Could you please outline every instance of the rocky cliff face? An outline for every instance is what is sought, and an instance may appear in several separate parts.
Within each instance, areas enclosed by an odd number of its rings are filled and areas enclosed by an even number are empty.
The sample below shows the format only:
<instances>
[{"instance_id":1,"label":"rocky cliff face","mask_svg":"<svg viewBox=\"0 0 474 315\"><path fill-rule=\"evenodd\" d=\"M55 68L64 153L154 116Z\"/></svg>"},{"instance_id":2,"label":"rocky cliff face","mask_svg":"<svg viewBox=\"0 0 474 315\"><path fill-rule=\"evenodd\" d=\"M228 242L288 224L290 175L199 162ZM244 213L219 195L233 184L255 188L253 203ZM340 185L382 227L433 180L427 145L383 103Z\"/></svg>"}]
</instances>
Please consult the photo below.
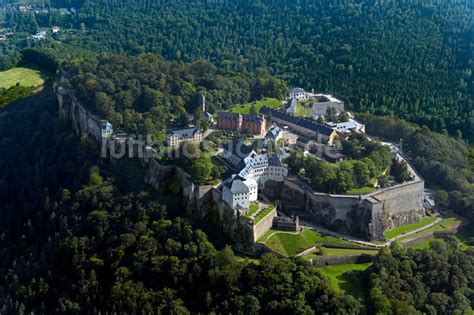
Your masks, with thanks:
<instances>
[{"instance_id":1,"label":"rocky cliff face","mask_svg":"<svg viewBox=\"0 0 474 315\"><path fill-rule=\"evenodd\" d=\"M91 113L76 99L70 91L63 89L59 88L57 92L58 101L59 105L59 115L71 121L75 130L77 134L82 136L87 135L93 136L97 141L101 141L101 119L95 115Z\"/></svg>"},{"instance_id":2,"label":"rocky cliff face","mask_svg":"<svg viewBox=\"0 0 474 315\"><path fill-rule=\"evenodd\" d=\"M160 190L164 187L169 186L173 178L177 178L183 197L183 204L186 208L188 212L198 215L203 215L200 211L206 203L209 197L208 191L213 187L209 186L197 186L189 179L189 175L180 169L173 166L161 166L156 160L143 157L143 161L147 168L146 176L144 180L155 188ZM101 119L86 109L74 96L72 91L62 88L57 88L57 94L59 105L59 115L71 121L75 130L78 135L87 135L92 136L98 141L102 141L101 132ZM132 146L134 151L136 149Z\"/></svg>"},{"instance_id":3,"label":"rocky cliff face","mask_svg":"<svg viewBox=\"0 0 474 315\"><path fill-rule=\"evenodd\" d=\"M153 158L149 158L150 155L145 154L142 160L147 169L144 181L159 191L167 191L172 184L176 184L180 194L182 195L182 206L185 207L187 215L191 217L201 219L209 216L210 212L214 211L218 211L218 218L217 222L225 233L234 240L241 249L247 250L253 247L254 243L253 234L253 226L243 219L237 217L235 211L229 207L221 200L219 192L211 186L205 186L195 185L188 174L178 167L161 165ZM61 88L56 88L59 105L59 115L70 120L77 134L93 136L98 141L102 141L101 132L101 119L88 111L74 96L72 91ZM119 142L127 142L124 147L133 152L138 151L137 145L144 145L136 142L129 146L130 142L125 137L111 142L105 147L110 148L119 145ZM148 148L139 148L147 152L154 149Z\"/></svg>"}]
</instances>

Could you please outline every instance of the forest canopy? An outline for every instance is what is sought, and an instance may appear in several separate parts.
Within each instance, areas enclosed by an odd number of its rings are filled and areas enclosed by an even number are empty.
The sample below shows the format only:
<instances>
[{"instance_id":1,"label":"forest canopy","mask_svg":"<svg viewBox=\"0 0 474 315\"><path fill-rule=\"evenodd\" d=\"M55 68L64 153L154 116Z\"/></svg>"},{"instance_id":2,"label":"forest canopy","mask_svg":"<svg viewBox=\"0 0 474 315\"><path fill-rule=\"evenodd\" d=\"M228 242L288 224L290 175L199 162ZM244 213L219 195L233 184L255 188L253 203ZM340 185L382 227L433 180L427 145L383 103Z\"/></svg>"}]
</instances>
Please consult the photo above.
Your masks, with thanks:
<instances>
[{"instance_id":1,"label":"forest canopy","mask_svg":"<svg viewBox=\"0 0 474 315\"><path fill-rule=\"evenodd\" d=\"M76 96L95 113L110 120L114 126L136 133L160 134L169 126L185 126L188 122L188 114L192 114L201 109L201 97L205 95L207 111L214 113L218 110L230 108L236 104L248 102L254 95L274 97L282 97L282 92L287 90L285 83L272 77L263 69L256 71L256 81L232 71L219 69L209 62L204 60L188 63L166 61L162 58L151 54L146 54L136 57L129 57L118 55L104 55L91 59L77 59L63 70L75 91Z\"/></svg>"},{"instance_id":2,"label":"forest canopy","mask_svg":"<svg viewBox=\"0 0 474 315\"><path fill-rule=\"evenodd\" d=\"M57 25L70 30L57 45L57 39L34 44L20 36L16 47L43 46L51 45L62 54L78 54L109 52L137 55L147 52L158 54L169 60L192 62L198 59L206 59L225 69L251 73L258 67L268 68L271 74L293 86L298 85L321 92L333 93L344 100L350 109L357 111L368 111L378 114L392 114L410 121L429 126L433 131L446 132L470 141L474 141L473 97L472 20L473 2L468 0L452 1L391 1L361 0L341 1L337 0L261 1L235 0L211 1L165 0L108 0L98 1L86 0L83 4L79 1L54 3L44 1L47 5L76 6L77 14L60 15L56 12L42 13L7 11L2 19L17 32L36 32L39 28ZM5 56L12 55L15 47L11 41L2 44Z\"/></svg>"}]
</instances>

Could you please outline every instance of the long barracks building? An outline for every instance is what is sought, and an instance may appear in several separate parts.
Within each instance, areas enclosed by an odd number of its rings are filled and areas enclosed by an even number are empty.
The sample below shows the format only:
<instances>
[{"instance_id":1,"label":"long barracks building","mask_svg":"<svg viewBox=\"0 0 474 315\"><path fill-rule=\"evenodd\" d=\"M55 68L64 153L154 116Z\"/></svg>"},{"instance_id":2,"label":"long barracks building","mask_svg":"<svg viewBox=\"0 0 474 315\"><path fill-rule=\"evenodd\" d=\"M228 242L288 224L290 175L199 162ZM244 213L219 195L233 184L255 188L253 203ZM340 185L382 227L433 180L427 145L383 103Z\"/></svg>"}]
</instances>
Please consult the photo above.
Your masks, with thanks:
<instances>
[{"instance_id":1,"label":"long barracks building","mask_svg":"<svg viewBox=\"0 0 474 315\"><path fill-rule=\"evenodd\" d=\"M264 115L267 119L271 119L275 123L279 124L281 126L287 126L296 132L306 137L313 138L322 143L332 144L334 140L337 136L337 132L331 128L319 124L315 122L308 119L298 117L276 110L266 107L261 107L260 113Z\"/></svg>"}]
</instances>

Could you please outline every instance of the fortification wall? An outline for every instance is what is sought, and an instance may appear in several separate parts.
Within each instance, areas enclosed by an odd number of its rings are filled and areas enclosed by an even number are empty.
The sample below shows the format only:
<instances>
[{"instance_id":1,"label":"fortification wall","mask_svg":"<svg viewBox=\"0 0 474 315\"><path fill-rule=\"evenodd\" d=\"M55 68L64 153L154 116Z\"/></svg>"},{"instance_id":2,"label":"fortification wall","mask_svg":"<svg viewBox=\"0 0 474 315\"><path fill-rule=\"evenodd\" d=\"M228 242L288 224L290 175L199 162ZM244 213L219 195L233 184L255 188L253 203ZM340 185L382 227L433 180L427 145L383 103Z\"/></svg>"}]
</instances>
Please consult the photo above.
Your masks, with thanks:
<instances>
[{"instance_id":1,"label":"fortification wall","mask_svg":"<svg viewBox=\"0 0 474 315\"><path fill-rule=\"evenodd\" d=\"M362 196L334 195L315 192L306 184L295 178L287 178L284 182L281 196L282 204L282 210L288 214L295 214L308 217L316 224L332 229L346 231L353 235L372 240L384 240L384 231L392 229L402 225L418 222L424 216L423 199L424 182L420 180L399 185Z\"/></svg>"},{"instance_id":2,"label":"fortification wall","mask_svg":"<svg viewBox=\"0 0 474 315\"><path fill-rule=\"evenodd\" d=\"M277 211L275 207L268 215L262 219L257 223L253 225L253 238L255 243L259 238L260 238L268 231L271 229L273 222L273 218L277 216Z\"/></svg>"},{"instance_id":3,"label":"fortification wall","mask_svg":"<svg viewBox=\"0 0 474 315\"><path fill-rule=\"evenodd\" d=\"M368 228L372 216L370 208L366 208L363 200L356 196L334 195L320 193L316 193L303 183L289 178L284 181L281 198L281 202L282 210L288 214L296 214L302 217L309 218L313 223L335 230L344 230L354 235L370 238L370 234Z\"/></svg>"},{"instance_id":4,"label":"fortification wall","mask_svg":"<svg viewBox=\"0 0 474 315\"><path fill-rule=\"evenodd\" d=\"M463 225L459 224L450 227L444 231L434 231L428 234L423 235L417 238L412 239L408 240L402 240L401 243L405 246L410 246L422 243L429 240L441 239L445 239L455 234L462 229Z\"/></svg>"},{"instance_id":5,"label":"fortification wall","mask_svg":"<svg viewBox=\"0 0 474 315\"><path fill-rule=\"evenodd\" d=\"M357 264L368 263L374 261L374 257L370 255L366 255L362 254L363 255L345 256L330 257L320 258L315 258L310 260L310 263L315 267L334 266L338 265Z\"/></svg>"},{"instance_id":6,"label":"fortification wall","mask_svg":"<svg viewBox=\"0 0 474 315\"><path fill-rule=\"evenodd\" d=\"M159 190L169 185L172 179L176 178L179 184L183 197L183 203L188 213L202 217L206 215L203 209L209 200L212 200L212 195L209 193L213 186L202 186L196 185L190 180L190 176L180 168L172 166L162 166L154 158L149 158L149 154L137 155L146 164L147 170L144 180L155 188ZM74 96L72 91L60 87L56 89L59 106L59 115L64 118L70 120L77 134L93 136L99 143L102 139L101 132L101 119L87 110ZM146 152L153 151L153 149L146 147L144 143L127 139L120 139L121 142L125 141L126 150ZM109 147L116 145L113 141L109 145Z\"/></svg>"},{"instance_id":7,"label":"fortification wall","mask_svg":"<svg viewBox=\"0 0 474 315\"><path fill-rule=\"evenodd\" d=\"M385 230L390 230L399 226L416 222L425 215L425 211L423 205L424 185L424 181L415 181L388 188L370 195L371 196L382 203L383 221Z\"/></svg>"},{"instance_id":8,"label":"fortification wall","mask_svg":"<svg viewBox=\"0 0 474 315\"><path fill-rule=\"evenodd\" d=\"M256 249L254 246L254 228L252 223L243 218L222 199L222 194L218 189L213 189L212 192L214 204L217 208L219 218L218 223L226 235L227 235L236 242L235 246L239 249L246 252L250 250L254 253Z\"/></svg>"},{"instance_id":9,"label":"fortification wall","mask_svg":"<svg viewBox=\"0 0 474 315\"><path fill-rule=\"evenodd\" d=\"M213 186L207 185L197 185L191 180L190 175L180 168L176 166L176 171L175 175L177 180L181 187L180 191L183 197L183 205L185 206L187 214L196 218L204 218L207 214L209 210L209 206L213 199L212 192Z\"/></svg>"}]
</instances>

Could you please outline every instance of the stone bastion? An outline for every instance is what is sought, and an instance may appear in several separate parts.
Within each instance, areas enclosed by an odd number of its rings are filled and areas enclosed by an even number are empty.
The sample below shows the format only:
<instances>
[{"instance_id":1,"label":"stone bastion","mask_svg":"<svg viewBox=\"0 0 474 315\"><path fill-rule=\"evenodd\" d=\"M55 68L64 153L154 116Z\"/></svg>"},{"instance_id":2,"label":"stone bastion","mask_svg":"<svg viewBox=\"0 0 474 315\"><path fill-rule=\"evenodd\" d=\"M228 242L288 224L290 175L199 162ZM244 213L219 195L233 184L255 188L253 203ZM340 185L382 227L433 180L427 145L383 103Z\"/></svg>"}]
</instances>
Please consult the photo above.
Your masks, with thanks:
<instances>
[{"instance_id":1,"label":"stone bastion","mask_svg":"<svg viewBox=\"0 0 474 315\"><path fill-rule=\"evenodd\" d=\"M281 191L281 210L289 215L297 215L316 224L338 231L373 241L384 241L384 232L406 224L416 223L425 216L425 210L423 206L424 182L421 178L380 190L370 194L357 196L327 194L317 192L296 177L287 177L284 182Z\"/></svg>"}]
</instances>

